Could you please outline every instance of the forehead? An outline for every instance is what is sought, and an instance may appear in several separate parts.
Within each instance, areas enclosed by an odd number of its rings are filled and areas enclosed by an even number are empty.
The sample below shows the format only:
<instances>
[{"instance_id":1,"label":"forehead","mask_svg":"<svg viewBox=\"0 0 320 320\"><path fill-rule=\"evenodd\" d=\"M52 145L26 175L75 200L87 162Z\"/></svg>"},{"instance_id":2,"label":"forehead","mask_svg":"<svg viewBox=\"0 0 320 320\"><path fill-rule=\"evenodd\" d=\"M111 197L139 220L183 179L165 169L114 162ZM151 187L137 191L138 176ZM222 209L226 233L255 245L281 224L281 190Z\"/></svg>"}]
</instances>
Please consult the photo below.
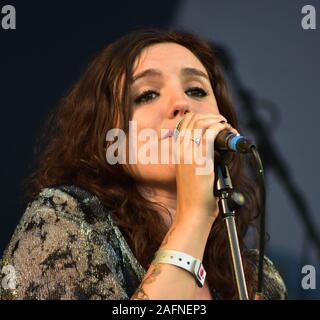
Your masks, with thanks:
<instances>
[{"instance_id":1,"label":"forehead","mask_svg":"<svg viewBox=\"0 0 320 320\"><path fill-rule=\"evenodd\" d=\"M174 43L163 43L159 44L152 45L144 49L136 60L134 67L134 74L144 70L153 68L163 70L163 69L178 70L185 67L193 67L199 69L207 74L207 72L205 68L198 58L189 50L185 47L181 45Z\"/></svg>"}]
</instances>

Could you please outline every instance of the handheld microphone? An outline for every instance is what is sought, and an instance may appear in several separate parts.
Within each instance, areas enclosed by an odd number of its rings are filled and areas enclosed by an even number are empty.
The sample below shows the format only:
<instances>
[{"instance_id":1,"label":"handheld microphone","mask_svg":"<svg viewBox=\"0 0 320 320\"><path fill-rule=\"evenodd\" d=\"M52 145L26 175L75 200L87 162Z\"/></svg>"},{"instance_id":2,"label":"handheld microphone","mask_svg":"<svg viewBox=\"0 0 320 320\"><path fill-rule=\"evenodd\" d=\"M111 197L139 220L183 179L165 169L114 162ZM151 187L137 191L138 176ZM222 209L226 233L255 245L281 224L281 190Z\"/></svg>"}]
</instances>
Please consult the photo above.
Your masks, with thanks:
<instances>
[{"instance_id":1,"label":"handheld microphone","mask_svg":"<svg viewBox=\"0 0 320 320\"><path fill-rule=\"evenodd\" d=\"M252 151L251 148L256 146L249 140L249 139L243 136L239 135L237 135L228 130L222 130L217 136L215 140L214 147L215 145L215 150L226 151L230 151L242 153L247 153ZM183 118L181 118L178 122L174 130L174 137L176 141L177 139Z\"/></svg>"},{"instance_id":2,"label":"handheld microphone","mask_svg":"<svg viewBox=\"0 0 320 320\"><path fill-rule=\"evenodd\" d=\"M251 152L251 148L255 146L249 139L243 136L239 135L237 135L227 130L222 130L217 136L215 140L215 149L223 151L231 151L235 152L246 153Z\"/></svg>"}]
</instances>

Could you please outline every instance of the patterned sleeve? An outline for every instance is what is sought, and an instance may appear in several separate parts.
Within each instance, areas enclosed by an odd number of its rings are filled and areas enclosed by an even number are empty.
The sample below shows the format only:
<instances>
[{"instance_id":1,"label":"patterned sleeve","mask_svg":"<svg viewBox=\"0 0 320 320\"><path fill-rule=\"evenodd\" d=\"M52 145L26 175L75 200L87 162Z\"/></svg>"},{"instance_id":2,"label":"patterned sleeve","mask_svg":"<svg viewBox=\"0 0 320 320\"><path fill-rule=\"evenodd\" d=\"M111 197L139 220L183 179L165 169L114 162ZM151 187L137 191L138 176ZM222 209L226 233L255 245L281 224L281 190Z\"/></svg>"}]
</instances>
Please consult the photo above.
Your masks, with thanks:
<instances>
[{"instance_id":1,"label":"patterned sleeve","mask_svg":"<svg viewBox=\"0 0 320 320\"><path fill-rule=\"evenodd\" d=\"M271 260L265 256L264 259L264 273L263 300L283 300L287 299L287 291L286 286L283 279ZM257 250L249 250L248 255L251 267L252 267L251 271L252 271L254 279L257 279L258 275L258 271L259 251Z\"/></svg>"},{"instance_id":2,"label":"patterned sleeve","mask_svg":"<svg viewBox=\"0 0 320 320\"><path fill-rule=\"evenodd\" d=\"M81 226L86 223L75 215L76 205L70 199L66 201L63 197L56 197L38 199L29 205L8 246L0 263L0 299L48 299L52 300L61 299L103 299L116 300L129 299L114 269L110 266L108 258L99 238L94 236L94 231Z\"/></svg>"}]
</instances>

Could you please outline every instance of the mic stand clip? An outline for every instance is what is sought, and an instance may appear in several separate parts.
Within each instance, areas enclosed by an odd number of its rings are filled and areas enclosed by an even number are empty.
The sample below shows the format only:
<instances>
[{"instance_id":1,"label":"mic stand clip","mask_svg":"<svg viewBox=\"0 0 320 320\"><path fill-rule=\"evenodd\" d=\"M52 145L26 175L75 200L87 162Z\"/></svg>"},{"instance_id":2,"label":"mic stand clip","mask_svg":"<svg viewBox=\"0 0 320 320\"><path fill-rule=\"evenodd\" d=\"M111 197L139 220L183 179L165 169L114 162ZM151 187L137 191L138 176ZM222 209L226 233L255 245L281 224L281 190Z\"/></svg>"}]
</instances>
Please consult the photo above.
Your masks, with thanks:
<instances>
[{"instance_id":1,"label":"mic stand clip","mask_svg":"<svg viewBox=\"0 0 320 320\"><path fill-rule=\"evenodd\" d=\"M231 180L227 166L223 164L217 164L217 190L219 201L219 208L225 222L227 233L228 233L229 247L231 255L233 267L233 274L235 279L238 296L240 300L249 300L248 296L242 261L239 245L236 227L235 218L235 209L241 207L244 203L244 198L242 194L235 191L234 193Z\"/></svg>"}]
</instances>

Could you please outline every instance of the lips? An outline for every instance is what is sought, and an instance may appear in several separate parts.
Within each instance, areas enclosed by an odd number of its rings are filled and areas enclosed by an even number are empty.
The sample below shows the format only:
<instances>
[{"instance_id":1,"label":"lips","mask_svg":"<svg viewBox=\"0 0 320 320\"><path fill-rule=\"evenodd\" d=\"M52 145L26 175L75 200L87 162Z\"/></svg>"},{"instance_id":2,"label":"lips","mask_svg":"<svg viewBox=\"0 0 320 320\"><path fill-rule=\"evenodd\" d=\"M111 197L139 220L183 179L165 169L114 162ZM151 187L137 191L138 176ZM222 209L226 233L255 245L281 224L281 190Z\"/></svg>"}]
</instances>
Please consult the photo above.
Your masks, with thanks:
<instances>
[{"instance_id":1,"label":"lips","mask_svg":"<svg viewBox=\"0 0 320 320\"><path fill-rule=\"evenodd\" d=\"M163 139L169 138L174 136L174 129L162 129L161 131L163 132L162 136L162 140Z\"/></svg>"}]
</instances>

